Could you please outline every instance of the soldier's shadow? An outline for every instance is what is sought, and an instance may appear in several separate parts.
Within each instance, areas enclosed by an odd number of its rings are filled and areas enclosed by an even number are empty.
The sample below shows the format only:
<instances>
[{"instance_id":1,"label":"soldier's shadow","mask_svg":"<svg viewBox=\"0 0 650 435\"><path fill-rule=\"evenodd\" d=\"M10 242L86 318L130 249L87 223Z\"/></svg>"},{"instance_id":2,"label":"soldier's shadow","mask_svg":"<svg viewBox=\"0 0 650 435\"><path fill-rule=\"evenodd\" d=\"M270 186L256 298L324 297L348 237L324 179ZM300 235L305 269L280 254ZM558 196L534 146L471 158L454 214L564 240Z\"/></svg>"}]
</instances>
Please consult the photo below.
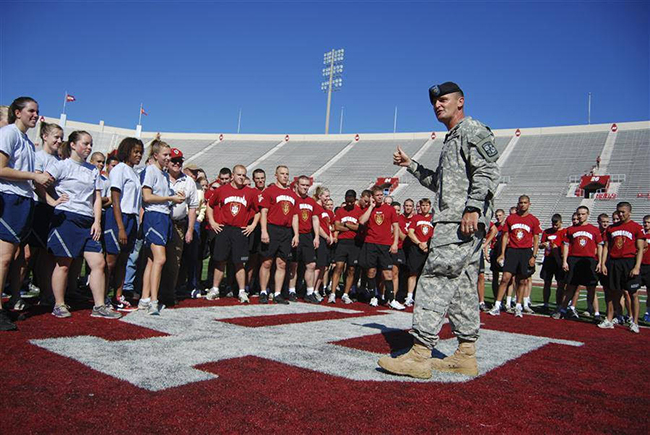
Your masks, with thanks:
<instances>
[{"instance_id":1,"label":"soldier's shadow","mask_svg":"<svg viewBox=\"0 0 650 435\"><path fill-rule=\"evenodd\" d=\"M390 353L393 358L401 355L407 353L413 344L413 336L406 331L398 329L390 328L378 323L369 323L362 325L365 327L378 329L381 333L384 339L390 347ZM435 358L445 358L447 355L434 348L431 355Z\"/></svg>"}]
</instances>

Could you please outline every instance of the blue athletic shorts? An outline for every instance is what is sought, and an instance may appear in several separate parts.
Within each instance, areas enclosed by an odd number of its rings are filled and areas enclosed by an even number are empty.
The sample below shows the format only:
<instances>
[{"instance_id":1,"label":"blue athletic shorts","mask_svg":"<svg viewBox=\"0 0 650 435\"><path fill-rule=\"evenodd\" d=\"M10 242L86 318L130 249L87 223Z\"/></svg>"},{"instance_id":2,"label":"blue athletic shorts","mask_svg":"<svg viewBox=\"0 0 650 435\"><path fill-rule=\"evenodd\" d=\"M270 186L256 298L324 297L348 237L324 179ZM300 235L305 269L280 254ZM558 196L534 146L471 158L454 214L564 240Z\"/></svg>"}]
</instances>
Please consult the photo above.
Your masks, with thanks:
<instances>
[{"instance_id":1,"label":"blue athletic shorts","mask_svg":"<svg viewBox=\"0 0 650 435\"><path fill-rule=\"evenodd\" d=\"M25 241L30 233L32 225L34 209L34 199L14 194L6 193L0 193L0 240L15 244L19 244Z\"/></svg>"},{"instance_id":2,"label":"blue athletic shorts","mask_svg":"<svg viewBox=\"0 0 650 435\"><path fill-rule=\"evenodd\" d=\"M49 234L47 244L48 250L56 257L78 258L85 252L95 252L102 253L102 248L101 241L96 241L92 239L91 232L91 228L94 221L93 217L88 216L66 211L61 211L55 209Z\"/></svg>"},{"instance_id":3,"label":"blue athletic shorts","mask_svg":"<svg viewBox=\"0 0 650 435\"><path fill-rule=\"evenodd\" d=\"M122 213L122 220L127 236L127 243L124 247L119 244L119 230L114 215L113 208L109 207L106 212L106 216L104 232L104 240L106 253L114 255L117 255L122 252L132 252L138 232L137 218L137 214L128 214Z\"/></svg>"},{"instance_id":4,"label":"blue athletic shorts","mask_svg":"<svg viewBox=\"0 0 650 435\"><path fill-rule=\"evenodd\" d=\"M170 238L172 227L171 215L158 212L149 211L145 211L142 224L145 244L146 246L150 246L151 244L165 246L168 242Z\"/></svg>"}]
</instances>

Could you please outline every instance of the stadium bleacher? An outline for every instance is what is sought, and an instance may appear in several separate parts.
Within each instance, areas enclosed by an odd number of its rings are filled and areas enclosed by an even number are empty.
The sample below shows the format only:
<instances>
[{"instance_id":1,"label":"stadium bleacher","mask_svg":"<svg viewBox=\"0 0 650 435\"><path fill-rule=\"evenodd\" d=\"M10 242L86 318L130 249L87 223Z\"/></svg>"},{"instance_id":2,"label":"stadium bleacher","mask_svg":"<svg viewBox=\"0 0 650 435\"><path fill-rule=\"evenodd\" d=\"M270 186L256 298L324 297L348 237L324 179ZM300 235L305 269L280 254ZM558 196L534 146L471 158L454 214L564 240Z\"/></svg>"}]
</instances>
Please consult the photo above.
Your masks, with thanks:
<instances>
[{"instance_id":1,"label":"stadium bleacher","mask_svg":"<svg viewBox=\"0 0 650 435\"><path fill-rule=\"evenodd\" d=\"M365 134L360 138L350 135L314 135L294 136L289 140L283 135L234 135L225 140L217 134L162 133L162 139L183 151L187 162L202 167L213 180L220 169L240 163L253 168L261 167L267 172L269 183L273 180L273 171L279 163L289 166L292 177L302 174L315 176L315 183L329 187L335 202L339 202L347 188L353 188L359 192L368 187L379 177L399 176L400 184L393 195L399 202L409 197L417 200L424 197L431 197L431 192L422 186L409 174L392 165L392 154L399 144L411 157L420 151L418 160L433 168L437 165L445 133L437 132L435 140L431 140L431 133L395 134ZM614 134L609 124L529 129L523 129L502 166L502 182L495 200L496 207L507 209L516 204L519 194L531 195L532 212L539 217L543 226L547 225L553 213L560 212L569 222L570 214L586 199L572 195L569 179L586 174L591 170L609 138L614 144L605 169L606 173L624 175L626 180L613 188L616 198L587 200L592 207L593 221L600 212L612 213L618 201L625 200L633 203L633 219L638 220L650 212L650 201L646 196L650 191L650 121L620 124ZM106 152L116 148L121 139L135 133L131 130L100 125L68 121L65 129L66 135L76 129L85 129L93 135L95 150ZM495 130L497 148L502 154L513 138L514 130ZM146 145L155 136L155 132L142 132L142 138ZM38 129L32 129L29 136L35 141ZM47 119L49 123L59 119Z\"/></svg>"}]
</instances>

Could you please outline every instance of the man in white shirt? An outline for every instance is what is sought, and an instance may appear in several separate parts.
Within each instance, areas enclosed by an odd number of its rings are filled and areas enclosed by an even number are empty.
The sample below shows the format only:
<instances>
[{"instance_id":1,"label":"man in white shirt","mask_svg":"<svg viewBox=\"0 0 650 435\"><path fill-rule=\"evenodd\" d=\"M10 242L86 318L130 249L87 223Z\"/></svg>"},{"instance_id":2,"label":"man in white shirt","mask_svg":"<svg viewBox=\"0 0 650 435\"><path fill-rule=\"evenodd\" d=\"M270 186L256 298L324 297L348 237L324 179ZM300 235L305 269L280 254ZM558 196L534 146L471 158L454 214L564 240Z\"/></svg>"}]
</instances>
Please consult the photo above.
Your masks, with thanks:
<instances>
[{"instance_id":1,"label":"man in white shirt","mask_svg":"<svg viewBox=\"0 0 650 435\"><path fill-rule=\"evenodd\" d=\"M194 226L196 219L199 202L195 181L182 171L184 158L182 152L177 148L172 148L170 162L167 168L171 186L175 193L184 192L186 201L174 205L171 212L172 224L172 231L169 243L166 246L166 255L167 261L163 270L159 295L159 300L168 307L175 304L175 295L184 245L191 243L194 235Z\"/></svg>"}]
</instances>

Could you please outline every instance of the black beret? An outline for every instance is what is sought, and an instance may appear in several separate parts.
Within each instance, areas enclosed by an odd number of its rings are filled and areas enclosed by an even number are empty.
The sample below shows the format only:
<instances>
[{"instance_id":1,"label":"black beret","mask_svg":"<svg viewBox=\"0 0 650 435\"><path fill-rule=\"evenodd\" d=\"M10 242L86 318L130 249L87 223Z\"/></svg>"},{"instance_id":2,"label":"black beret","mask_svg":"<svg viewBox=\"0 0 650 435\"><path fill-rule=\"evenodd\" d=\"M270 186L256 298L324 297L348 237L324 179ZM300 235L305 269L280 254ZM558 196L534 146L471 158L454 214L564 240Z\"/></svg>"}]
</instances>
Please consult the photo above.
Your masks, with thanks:
<instances>
[{"instance_id":1,"label":"black beret","mask_svg":"<svg viewBox=\"0 0 650 435\"><path fill-rule=\"evenodd\" d=\"M457 92L463 93L459 86L455 83L451 82L446 82L439 85L435 85L429 88L429 94L431 105L435 104L436 99L444 95Z\"/></svg>"}]
</instances>

